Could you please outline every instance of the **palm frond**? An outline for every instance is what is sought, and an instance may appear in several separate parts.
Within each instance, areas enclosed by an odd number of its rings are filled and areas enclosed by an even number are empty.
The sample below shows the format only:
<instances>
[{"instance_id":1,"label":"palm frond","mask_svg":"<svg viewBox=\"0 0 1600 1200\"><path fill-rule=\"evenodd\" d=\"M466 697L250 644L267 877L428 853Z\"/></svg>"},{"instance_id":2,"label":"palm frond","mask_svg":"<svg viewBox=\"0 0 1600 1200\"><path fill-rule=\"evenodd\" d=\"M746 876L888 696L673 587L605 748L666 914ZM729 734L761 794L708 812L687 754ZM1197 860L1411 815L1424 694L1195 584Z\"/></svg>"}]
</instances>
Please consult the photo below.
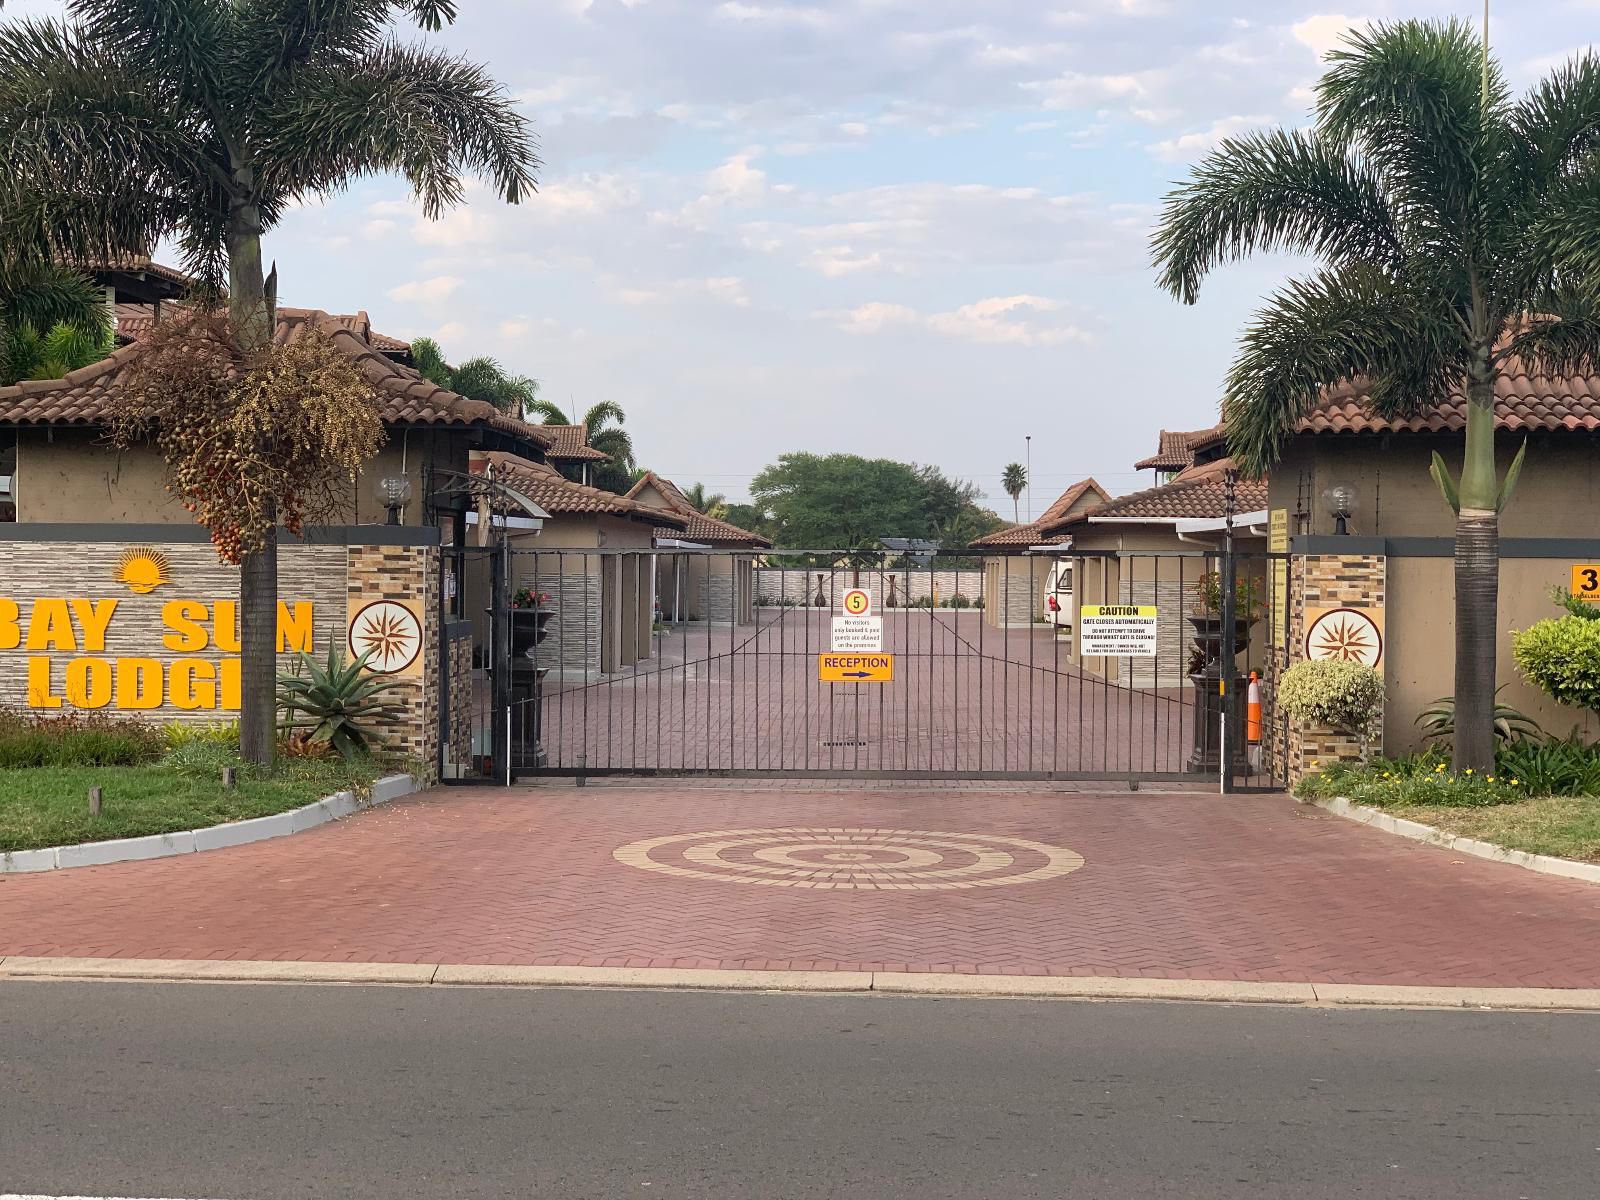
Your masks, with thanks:
<instances>
[{"instance_id":1,"label":"palm frond","mask_svg":"<svg viewBox=\"0 0 1600 1200\"><path fill-rule=\"evenodd\" d=\"M1526 174L1527 185L1536 188L1553 182L1600 147L1600 57L1586 50L1543 78L1513 107L1508 121L1516 136L1518 164Z\"/></svg>"},{"instance_id":2,"label":"palm frond","mask_svg":"<svg viewBox=\"0 0 1600 1200\"><path fill-rule=\"evenodd\" d=\"M634 463L634 447L630 436L626 431L616 428L608 428L596 433L591 433L587 441L591 447L607 455L612 461L604 467L614 469L614 474L625 478Z\"/></svg>"},{"instance_id":3,"label":"palm frond","mask_svg":"<svg viewBox=\"0 0 1600 1200\"><path fill-rule=\"evenodd\" d=\"M1326 55L1328 68L1317 86L1317 133L1332 145L1355 150L1374 165L1385 184L1408 241L1475 251L1486 199L1493 190L1507 186L1499 167L1509 149L1504 126L1509 94L1497 65L1489 65L1489 105L1483 105L1483 49L1475 30L1465 22L1454 19L1441 22L1403 21L1349 32L1342 46Z\"/></svg>"},{"instance_id":4,"label":"palm frond","mask_svg":"<svg viewBox=\"0 0 1600 1200\"><path fill-rule=\"evenodd\" d=\"M454 0L246 0L236 5L238 30L234 40L236 91L253 92L281 78L301 64L330 59L344 63L379 48L395 14L407 13L423 28L433 32L456 19Z\"/></svg>"},{"instance_id":5,"label":"palm frond","mask_svg":"<svg viewBox=\"0 0 1600 1200\"><path fill-rule=\"evenodd\" d=\"M1399 236L1378 177L1359 160L1314 135L1293 131L1275 131L1226 140L1196 167L1190 179L1168 195L1151 247L1161 286L1187 304L1195 302L1201 279L1215 266L1265 249L1314 254L1334 265L1359 262L1394 263L1401 255Z\"/></svg>"},{"instance_id":6,"label":"palm frond","mask_svg":"<svg viewBox=\"0 0 1600 1200\"><path fill-rule=\"evenodd\" d=\"M120 62L141 64L173 89L218 113L234 6L223 0L71 0L70 11L76 25L88 39Z\"/></svg>"},{"instance_id":7,"label":"palm frond","mask_svg":"<svg viewBox=\"0 0 1600 1200\"><path fill-rule=\"evenodd\" d=\"M54 263L33 261L11 262L0 261L0 321L27 323L37 329L47 329L59 323L74 325L96 335L110 334L110 321L102 291L86 275Z\"/></svg>"},{"instance_id":8,"label":"palm frond","mask_svg":"<svg viewBox=\"0 0 1600 1200\"><path fill-rule=\"evenodd\" d=\"M1347 380L1390 376L1412 351L1420 323L1409 298L1373 267L1352 267L1295 281L1273 296L1245 330L1238 355L1228 374L1223 406L1229 449L1246 472L1258 476L1277 461L1282 442L1326 387Z\"/></svg>"},{"instance_id":9,"label":"palm frond","mask_svg":"<svg viewBox=\"0 0 1600 1200\"><path fill-rule=\"evenodd\" d=\"M1556 377L1600 374L1600 284L1589 280L1576 280L1545 292L1525 315L1523 328L1509 339L1500 351L1501 360L1520 359L1530 371Z\"/></svg>"},{"instance_id":10,"label":"palm frond","mask_svg":"<svg viewBox=\"0 0 1600 1200\"><path fill-rule=\"evenodd\" d=\"M591 406L583 416L582 422L591 436L603 430L607 422L614 422L618 426L625 424L626 419L625 412L616 401L602 401Z\"/></svg>"},{"instance_id":11,"label":"palm frond","mask_svg":"<svg viewBox=\"0 0 1600 1200\"><path fill-rule=\"evenodd\" d=\"M526 120L506 93L481 66L446 54L389 44L353 62L327 66L311 64L291 74L259 115L260 168L267 193L286 197L339 190L358 176L384 171L398 172L409 181L430 220L461 200L464 174L488 176L503 199L516 203L534 190L537 159Z\"/></svg>"},{"instance_id":12,"label":"palm frond","mask_svg":"<svg viewBox=\"0 0 1600 1200\"><path fill-rule=\"evenodd\" d=\"M556 402L546 398L535 398L526 408L526 414L530 419L535 418L547 425L568 425L574 423L569 415Z\"/></svg>"}]
</instances>

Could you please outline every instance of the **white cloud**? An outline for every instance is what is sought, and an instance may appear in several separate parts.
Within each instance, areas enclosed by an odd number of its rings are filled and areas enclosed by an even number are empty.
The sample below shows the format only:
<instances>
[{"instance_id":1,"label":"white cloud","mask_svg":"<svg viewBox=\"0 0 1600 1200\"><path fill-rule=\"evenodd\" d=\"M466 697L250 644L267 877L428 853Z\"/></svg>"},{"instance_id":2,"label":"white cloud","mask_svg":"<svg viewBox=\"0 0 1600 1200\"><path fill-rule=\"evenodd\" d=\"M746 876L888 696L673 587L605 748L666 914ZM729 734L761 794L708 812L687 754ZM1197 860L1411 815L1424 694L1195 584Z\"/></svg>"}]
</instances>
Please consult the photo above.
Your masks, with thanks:
<instances>
[{"instance_id":1,"label":"white cloud","mask_svg":"<svg viewBox=\"0 0 1600 1200\"><path fill-rule=\"evenodd\" d=\"M1164 161L1187 161L1215 147L1225 139L1253 130L1274 125L1272 117L1258 116L1230 116L1219 119L1206 129L1188 133L1156 143L1150 149Z\"/></svg>"},{"instance_id":2,"label":"white cloud","mask_svg":"<svg viewBox=\"0 0 1600 1200\"><path fill-rule=\"evenodd\" d=\"M819 29L830 24L833 20L827 12L815 7L787 5L758 5L743 3L738 0L729 0L716 8L715 15L726 20L753 26L805 26Z\"/></svg>"},{"instance_id":3,"label":"white cloud","mask_svg":"<svg viewBox=\"0 0 1600 1200\"><path fill-rule=\"evenodd\" d=\"M449 298L464 282L461 278L447 274L426 279L410 281L389 289L387 294L390 299L404 303L437 304Z\"/></svg>"},{"instance_id":4,"label":"white cloud","mask_svg":"<svg viewBox=\"0 0 1600 1200\"><path fill-rule=\"evenodd\" d=\"M709 299L719 303L741 308L749 306L751 302L743 278L736 276L717 276L666 281L647 286L625 286L612 283L609 287L609 293L617 302L632 307L669 303L698 298Z\"/></svg>"},{"instance_id":5,"label":"white cloud","mask_svg":"<svg viewBox=\"0 0 1600 1200\"><path fill-rule=\"evenodd\" d=\"M933 332L944 337L992 345L1045 346L1074 341L1088 344L1094 336L1083 327L1051 317L1064 307L1059 301L1024 294L984 299L944 312L923 313L906 305L872 301L842 313L826 314L845 332L858 335L871 335L897 328L914 328Z\"/></svg>"},{"instance_id":6,"label":"white cloud","mask_svg":"<svg viewBox=\"0 0 1600 1200\"><path fill-rule=\"evenodd\" d=\"M1291 32L1295 40L1307 47L1315 54L1319 62L1332 50L1340 46L1345 35L1354 28L1363 27L1371 23L1372 18L1367 16L1352 16L1339 13L1313 15L1291 26Z\"/></svg>"}]
</instances>

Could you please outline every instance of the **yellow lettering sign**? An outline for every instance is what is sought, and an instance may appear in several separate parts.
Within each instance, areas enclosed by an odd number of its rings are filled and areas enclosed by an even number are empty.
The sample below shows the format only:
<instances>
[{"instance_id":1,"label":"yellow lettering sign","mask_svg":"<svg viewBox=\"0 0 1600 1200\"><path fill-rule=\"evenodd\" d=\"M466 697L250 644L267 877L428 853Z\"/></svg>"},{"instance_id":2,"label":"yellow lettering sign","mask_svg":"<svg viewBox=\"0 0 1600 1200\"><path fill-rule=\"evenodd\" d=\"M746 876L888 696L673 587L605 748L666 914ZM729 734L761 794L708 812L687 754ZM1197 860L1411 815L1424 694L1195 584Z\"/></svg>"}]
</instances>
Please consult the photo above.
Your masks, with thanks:
<instances>
[{"instance_id":1,"label":"yellow lettering sign","mask_svg":"<svg viewBox=\"0 0 1600 1200\"><path fill-rule=\"evenodd\" d=\"M91 652L104 652L107 629L116 610L118 602L115 598L95 601L87 599L73 599L71 603L72 611L83 632L83 650Z\"/></svg>"},{"instance_id":2,"label":"yellow lettering sign","mask_svg":"<svg viewBox=\"0 0 1600 1200\"><path fill-rule=\"evenodd\" d=\"M67 601L58 597L36 600L28 628L26 647L29 651L50 649L76 651L77 643Z\"/></svg>"},{"instance_id":3,"label":"yellow lettering sign","mask_svg":"<svg viewBox=\"0 0 1600 1200\"><path fill-rule=\"evenodd\" d=\"M162 624L171 632L164 636L163 643L167 649L182 653L191 653L206 648L210 639L204 624L208 617L206 606L198 601L188 600L173 600L164 604L162 610Z\"/></svg>"},{"instance_id":4,"label":"yellow lettering sign","mask_svg":"<svg viewBox=\"0 0 1600 1200\"><path fill-rule=\"evenodd\" d=\"M201 659L180 659L171 664L169 691L170 703L178 709L188 711L216 708L216 667L209 661Z\"/></svg>"},{"instance_id":5,"label":"yellow lettering sign","mask_svg":"<svg viewBox=\"0 0 1600 1200\"><path fill-rule=\"evenodd\" d=\"M66 696L68 703L77 708L90 709L104 708L111 702L113 691L113 671L111 662L98 658L78 658L68 662L66 670Z\"/></svg>"},{"instance_id":6,"label":"yellow lettering sign","mask_svg":"<svg viewBox=\"0 0 1600 1200\"><path fill-rule=\"evenodd\" d=\"M50 660L46 658L29 658L27 667L28 704L30 708L52 709L61 707L61 698L52 693L50 678Z\"/></svg>"},{"instance_id":7,"label":"yellow lettering sign","mask_svg":"<svg viewBox=\"0 0 1600 1200\"><path fill-rule=\"evenodd\" d=\"M162 705L164 678L162 664L157 660L146 658L129 658L116 660L116 689L115 708L127 710L146 710L158 708Z\"/></svg>"},{"instance_id":8,"label":"yellow lettering sign","mask_svg":"<svg viewBox=\"0 0 1600 1200\"><path fill-rule=\"evenodd\" d=\"M9 649L16 649L21 645L22 635L20 619L20 607L16 601L6 598L0 598L0 650Z\"/></svg>"},{"instance_id":9,"label":"yellow lettering sign","mask_svg":"<svg viewBox=\"0 0 1600 1200\"><path fill-rule=\"evenodd\" d=\"M277 648L280 653L291 650L309 653L313 650L313 605L309 603L296 603L292 605L281 601L278 605L277 632Z\"/></svg>"}]
</instances>

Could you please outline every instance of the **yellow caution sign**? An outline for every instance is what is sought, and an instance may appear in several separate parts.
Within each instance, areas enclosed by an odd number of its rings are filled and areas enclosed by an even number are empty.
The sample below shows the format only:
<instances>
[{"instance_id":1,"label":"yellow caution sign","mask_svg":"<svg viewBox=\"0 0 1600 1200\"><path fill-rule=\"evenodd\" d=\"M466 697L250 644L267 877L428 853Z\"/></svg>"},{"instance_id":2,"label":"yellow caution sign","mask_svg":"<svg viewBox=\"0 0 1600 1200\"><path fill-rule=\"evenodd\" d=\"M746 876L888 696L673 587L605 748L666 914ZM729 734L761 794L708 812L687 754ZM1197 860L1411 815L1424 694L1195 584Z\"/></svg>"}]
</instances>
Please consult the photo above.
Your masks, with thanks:
<instances>
[{"instance_id":1,"label":"yellow caution sign","mask_svg":"<svg viewBox=\"0 0 1600 1200\"><path fill-rule=\"evenodd\" d=\"M892 682L894 675L894 655L885 653L823 653L818 655L818 678L820 682L841 683Z\"/></svg>"}]
</instances>

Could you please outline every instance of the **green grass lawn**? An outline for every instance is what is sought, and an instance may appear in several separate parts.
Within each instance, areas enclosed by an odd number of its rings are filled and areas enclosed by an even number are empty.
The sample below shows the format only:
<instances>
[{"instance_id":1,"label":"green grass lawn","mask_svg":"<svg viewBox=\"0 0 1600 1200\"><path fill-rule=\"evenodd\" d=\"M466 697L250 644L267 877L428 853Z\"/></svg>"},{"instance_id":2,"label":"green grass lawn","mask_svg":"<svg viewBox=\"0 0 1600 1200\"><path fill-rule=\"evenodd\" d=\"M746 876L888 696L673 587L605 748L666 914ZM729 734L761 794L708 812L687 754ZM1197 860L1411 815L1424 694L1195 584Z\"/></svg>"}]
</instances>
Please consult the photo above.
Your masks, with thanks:
<instances>
[{"instance_id":1,"label":"green grass lawn","mask_svg":"<svg viewBox=\"0 0 1600 1200\"><path fill-rule=\"evenodd\" d=\"M344 789L365 789L381 771L370 763L346 764L337 761L286 763L273 778L241 778L234 791L222 788L220 773L201 775L164 764L104 767L42 767L0 770L0 851L31 849L101 840L190 830L226 822L281 813ZM87 796L92 785L102 788L103 804L100 817L89 816Z\"/></svg>"},{"instance_id":2,"label":"green grass lawn","mask_svg":"<svg viewBox=\"0 0 1600 1200\"><path fill-rule=\"evenodd\" d=\"M1515 803L1478 808L1455 808L1432 806L1403 806L1384 807L1386 813L1513 849L1587 862L1600 862L1600 797L1543 797Z\"/></svg>"}]
</instances>

